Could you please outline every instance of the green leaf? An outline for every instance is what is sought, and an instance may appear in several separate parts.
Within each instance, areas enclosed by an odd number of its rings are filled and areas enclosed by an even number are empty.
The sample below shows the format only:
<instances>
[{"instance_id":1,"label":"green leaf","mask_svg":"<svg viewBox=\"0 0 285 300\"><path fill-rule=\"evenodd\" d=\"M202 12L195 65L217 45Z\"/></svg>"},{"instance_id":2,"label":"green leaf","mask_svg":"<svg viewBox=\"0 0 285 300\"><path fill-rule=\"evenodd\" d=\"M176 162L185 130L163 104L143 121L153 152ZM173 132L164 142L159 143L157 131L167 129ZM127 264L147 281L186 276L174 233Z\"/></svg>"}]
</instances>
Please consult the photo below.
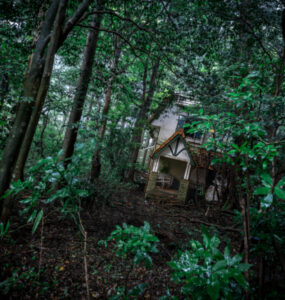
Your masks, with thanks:
<instances>
[{"instance_id":1,"label":"green leaf","mask_svg":"<svg viewBox=\"0 0 285 300\"><path fill-rule=\"evenodd\" d=\"M244 288L247 288L248 285L247 282L244 277L243 273L238 272L238 273L233 274L234 279Z\"/></svg>"},{"instance_id":2,"label":"green leaf","mask_svg":"<svg viewBox=\"0 0 285 300\"><path fill-rule=\"evenodd\" d=\"M262 208L266 208L270 207L273 201L273 194L271 193L269 194L264 198L261 201L261 206Z\"/></svg>"},{"instance_id":3,"label":"green leaf","mask_svg":"<svg viewBox=\"0 0 285 300\"><path fill-rule=\"evenodd\" d=\"M151 268L152 266L152 260L150 256L146 253L145 253L144 257L145 263L147 267L147 268Z\"/></svg>"},{"instance_id":4,"label":"green leaf","mask_svg":"<svg viewBox=\"0 0 285 300\"><path fill-rule=\"evenodd\" d=\"M259 187L261 188L257 188L254 192L255 195L266 195L270 192L271 188L269 187Z\"/></svg>"},{"instance_id":5,"label":"green leaf","mask_svg":"<svg viewBox=\"0 0 285 300\"><path fill-rule=\"evenodd\" d=\"M213 267L213 271L218 271L222 269L226 268L227 264L226 260L219 260Z\"/></svg>"},{"instance_id":6,"label":"green leaf","mask_svg":"<svg viewBox=\"0 0 285 300\"><path fill-rule=\"evenodd\" d=\"M276 186L274 189L274 192L277 197L283 200L285 200L285 190L281 189L280 188Z\"/></svg>"},{"instance_id":7,"label":"green leaf","mask_svg":"<svg viewBox=\"0 0 285 300\"><path fill-rule=\"evenodd\" d=\"M208 249L208 248L210 244L210 239L208 235L207 234L203 234L203 242L206 249Z\"/></svg>"},{"instance_id":8,"label":"green leaf","mask_svg":"<svg viewBox=\"0 0 285 300\"><path fill-rule=\"evenodd\" d=\"M261 173L261 177L265 182L266 183L271 186L273 181L272 180L272 176L271 178L270 174L266 173L263 173L262 175Z\"/></svg>"},{"instance_id":9,"label":"green leaf","mask_svg":"<svg viewBox=\"0 0 285 300\"><path fill-rule=\"evenodd\" d=\"M38 214L35 220L32 230L32 234L34 234L43 216L43 210L41 210Z\"/></svg>"},{"instance_id":10,"label":"green leaf","mask_svg":"<svg viewBox=\"0 0 285 300\"><path fill-rule=\"evenodd\" d=\"M226 246L224 252L224 257L228 265L229 264L230 264L231 257L230 256L230 251L228 246Z\"/></svg>"},{"instance_id":11,"label":"green leaf","mask_svg":"<svg viewBox=\"0 0 285 300\"><path fill-rule=\"evenodd\" d=\"M251 266L250 264L243 263L239 264L236 268L237 269L241 272L244 272L248 270Z\"/></svg>"},{"instance_id":12,"label":"green leaf","mask_svg":"<svg viewBox=\"0 0 285 300\"><path fill-rule=\"evenodd\" d=\"M29 217L27 221L27 223L30 223L33 219L34 221L34 217L35 218L37 214L37 210L35 208Z\"/></svg>"},{"instance_id":13,"label":"green leaf","mask_svg":"<svg viewBox=\"0 0 285 300\"><path fill-rule=\"evenodd\" d=\"M214 300L219 299L220 287L220 283L218 279L217 279L213 281L212 284L207 286L207 291L211 299Z\"/></svg>"},{"instance_id":14,"label":"green leaf","mask_svg":"<svg viewBox=\"0 0 285 300\"><path fill-rule=\"evenodd\" d=\"M235 255L231 260L231 264L232 266L238 263L242 260L242 256L239 254Z\"/></svg>"},{"instance_id":15,"label":"green leaf","mask_svg":"<svg viewBox=\"0 0 285 300\"><path fill-rule=\"evenodd\" d=\"M212 250L216 248L217 248L220 243L220 242L219 238L215 235L210 239L210 246Z\"/></svg>"},{"instance_id":16,"label":"green leaf","mask_svg":"<svg viewBox=\"0 0 285 300\"><path fill-rule=\"evenodd\" d=\"M0 225L0 236L2 237L7 233L10 226L10 224L9 219L6 224L6 226L3 225L5 224L1 222Z\"/></svg>"},{"instance_id":17,"label":"green leaf","mask_svg":"<svg viewBox=\"0 0 285 300\"><path fill-rule=\"evenodd\" d=\"M279 181L276 186L279 187L285 186L285 177L284 177L280 180Z\"/></svg>"},{"instance_id":18,"label":"green leaf","mask_svg":"<svg viewBox=\"0 0 285 300\"><path fill-rule=\"evenodd\" d=\"M133 288L129 291L128 296L140 296L142 295L144 291L147 286L147 284L146 283L142 283L140 284L139 284Z\"/></svg>"}]
</instances>

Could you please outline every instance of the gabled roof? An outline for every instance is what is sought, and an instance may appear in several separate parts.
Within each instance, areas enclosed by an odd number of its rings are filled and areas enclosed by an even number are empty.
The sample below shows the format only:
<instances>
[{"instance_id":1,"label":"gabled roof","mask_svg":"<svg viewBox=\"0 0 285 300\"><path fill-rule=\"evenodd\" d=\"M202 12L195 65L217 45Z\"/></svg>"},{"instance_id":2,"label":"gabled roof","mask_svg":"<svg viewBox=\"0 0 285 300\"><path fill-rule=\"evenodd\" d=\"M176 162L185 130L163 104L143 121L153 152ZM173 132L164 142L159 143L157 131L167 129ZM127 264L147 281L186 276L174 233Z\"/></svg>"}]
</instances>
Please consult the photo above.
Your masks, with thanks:
<instances>
[{"instance_id":1,"label":"gabled roof","mask_svg":"<svg viewBox=\"0 0 285 300\"><path fill-rule=\"evenodd\" d=\"M176 132L162 144L161 144L159 148L158 148L152 153L151 158L155 158L159 157L161 153L165 150L166 147L169 147L173 156L178 156L182 151L186 151L189 157L191 165L194 166L195 166L195 164L190 153L189 148L187 144L185 139L185 135L183 129L181 128L180 130ZM180 141L183 143L184 147L183 149L178 152L177 153L178 147L178 145ZM176 147L174 153L170 145L171 144L175 141L177 141Z\"/></svg>"}]
</instances>

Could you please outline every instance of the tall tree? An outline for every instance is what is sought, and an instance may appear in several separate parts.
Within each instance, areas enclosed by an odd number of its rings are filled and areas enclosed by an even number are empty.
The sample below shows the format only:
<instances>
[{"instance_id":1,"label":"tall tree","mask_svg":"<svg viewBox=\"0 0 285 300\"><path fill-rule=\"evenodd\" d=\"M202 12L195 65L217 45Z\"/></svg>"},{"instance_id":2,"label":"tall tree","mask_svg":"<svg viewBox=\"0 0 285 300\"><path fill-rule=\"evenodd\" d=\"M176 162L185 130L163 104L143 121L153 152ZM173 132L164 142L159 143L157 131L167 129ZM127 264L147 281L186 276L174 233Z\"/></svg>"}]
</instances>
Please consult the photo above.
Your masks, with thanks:
<instances>
[{"instance_id":1,"label":"tall tree","mask_svg":"<svg viewBox=\"0 0 285 300\"><path fill-rule=\"evenodd\" d=\"M148 114L155 90L156 86L156 82L160 63L160 58L158 57L154 62L152 67L150 80L147 86L147 78L149 66L149 60L148 57L144 65L143 83L142 96L142 100L136 120L134 126L134 134L132 138L133 148L130 161L131 165L127 173L127 180L133 180L135 169L135 163L136 163L142 138L143 131L145 126L145 122L146 122L148 118Z\"/></svg>"},{"instance_id":2,"label":"tall tree","mask_svg":"<svg viewBox=\"0 0 285 300\"><path fill-rule=\"evenodd\" d=\"M98 29L91 28L89 30L83 55L82 63L81 67L80 76L77 83L72 109L70 113L67 127L63 143L63 154L61 158L65 159L65 167L70 160L66 160L71 158L73 154L74 150L74 146L76 141L78 129L78 124L81 118L84 104L89 84L91 77L93 64L96 51L96 47L99 35L99 31L102 17L102 14L94 14L93 19L90 26Z\"/></svg>"},{"instance_id":3,"label":"tall tree","mask_svg":"<svg viewBox=\"0 0 285 300\"><path fill-rule=\"evenodd\" d=\"M64 22L66 15L67 0L54 0L47 12L44 20L39 38L36 44L34 53L31 57L23 89L23 95L21 103L17 112L14 124L9 136L2 158L0 165L0 195L2 196L9 186L16 162L23 143L24 137L27 142L27 149L29 149L39 117L48 89L54 61L55 54L66 38L68 34L76 23L82 16L89 6L90 0L84 0L79 6L71 18L69 18L65 24ZM3 218L7 215L8 211L7 203L1 200L0 207L1 214Z\"/></svg>"},{"instance_id":4,"label":"tall tree","mask_svg":"<svg viewBox=\"0 0 285 300\"><path fill-rule=\"evenodd\" d=\"M104 99L104 106L102 112L102 117L101 122L98 133L98 140L96 144L96 149L93 155L92 159L90 177L91 183L100 176L101 166L101 144L103 140L105 133L107 121L107 116L110 109L111 104L111 100L112 86L114 81L116 77L116 72L118 64L122 49L122 45L117 36L114 36L114 58L111 65L110 70L111 75L107 82L107 86Z\"/></svg>"}]
</instances>

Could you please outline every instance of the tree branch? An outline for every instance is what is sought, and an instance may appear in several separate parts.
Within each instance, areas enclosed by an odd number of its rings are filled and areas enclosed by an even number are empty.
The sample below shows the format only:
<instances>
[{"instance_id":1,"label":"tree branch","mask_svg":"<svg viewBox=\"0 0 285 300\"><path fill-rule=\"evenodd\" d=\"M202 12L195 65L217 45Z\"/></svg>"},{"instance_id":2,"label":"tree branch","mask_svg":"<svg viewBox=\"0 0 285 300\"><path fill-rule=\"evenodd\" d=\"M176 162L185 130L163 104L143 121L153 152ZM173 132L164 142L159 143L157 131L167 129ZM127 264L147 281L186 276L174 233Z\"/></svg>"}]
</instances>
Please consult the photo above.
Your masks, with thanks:
<instances>
[{"instance_id":1,"label":"tree branch","mask_svg":"<svg viewBox=\"0 0 285 300\"><path fill-rule=\"evenodd\" d=\"M131 44L127 39L123 37L123 35L115 31L109 29L103 28L99 28L88 25L78 24L76 26L82 27L85 28L97 30L102 31L116 35L122 39L125 43L129 45L132 50L134 55L137 57L139 57L135 51L136 50L137 50L144 53L148 54L147 51L146 51Z\"/></svg>"},{"instance_id":2,"label":"tree branch","mask_svg":"<svg viewBox=\"0 0 285 300\"><path fill-rule=\"evenodd\" d=\"M140 30L144 31L150 34L152 34L144 27L143 27L137 23L133 20L129 18L121 16L112 10L100 10L96 11L93 11L84 15L80 20L80 22L87 18L89 15L96 14L108 14L116 17L123 21L126 21L132 24Z\"/></svg>"},{"instance_id":3,"label":"tree branch","mask_svg":"<svg viewBox=\"0 0 285 300\"><path fill-rule=\"evenodd\" d=\"M69 33L76 24L80 19L84 13L88 8L92 1L93 0L83 0L79 7L69 19L66 23L63 29L60 44L59 42L59 47L60 47L67 37Z\"/></svg>"}]
</instances>

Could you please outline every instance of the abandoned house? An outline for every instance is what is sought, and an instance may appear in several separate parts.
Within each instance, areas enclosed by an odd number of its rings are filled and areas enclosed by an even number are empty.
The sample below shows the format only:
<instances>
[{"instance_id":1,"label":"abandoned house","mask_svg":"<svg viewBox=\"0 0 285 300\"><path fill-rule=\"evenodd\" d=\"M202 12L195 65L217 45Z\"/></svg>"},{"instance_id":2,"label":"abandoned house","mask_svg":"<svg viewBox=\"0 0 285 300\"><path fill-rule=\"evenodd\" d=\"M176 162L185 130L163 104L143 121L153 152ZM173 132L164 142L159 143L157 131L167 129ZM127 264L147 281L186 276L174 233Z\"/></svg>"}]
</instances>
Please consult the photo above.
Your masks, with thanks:
<instances>
[{"instance_id":1,"label":"abandoned house","mask_svg":"<svg viewBox=\"0 0 285 300\"><path fill-rule=\"evenodd\" d=\"M188 134L184 127L185 123L190 124L196 119L184 111L184 107L196 104L180 96L171 106L166 108L158 117L151 122L151 130L145 133L139 155L139 161L148 171L145 190L145 196L154 198L165 201L181 202L196 201L198 197L208 201L217 201L222 191L221 185L225 186L225 182L211 165L211 154L201 148L207 139L207 135L199 132Z\"/></svg>"}]
</instances>

